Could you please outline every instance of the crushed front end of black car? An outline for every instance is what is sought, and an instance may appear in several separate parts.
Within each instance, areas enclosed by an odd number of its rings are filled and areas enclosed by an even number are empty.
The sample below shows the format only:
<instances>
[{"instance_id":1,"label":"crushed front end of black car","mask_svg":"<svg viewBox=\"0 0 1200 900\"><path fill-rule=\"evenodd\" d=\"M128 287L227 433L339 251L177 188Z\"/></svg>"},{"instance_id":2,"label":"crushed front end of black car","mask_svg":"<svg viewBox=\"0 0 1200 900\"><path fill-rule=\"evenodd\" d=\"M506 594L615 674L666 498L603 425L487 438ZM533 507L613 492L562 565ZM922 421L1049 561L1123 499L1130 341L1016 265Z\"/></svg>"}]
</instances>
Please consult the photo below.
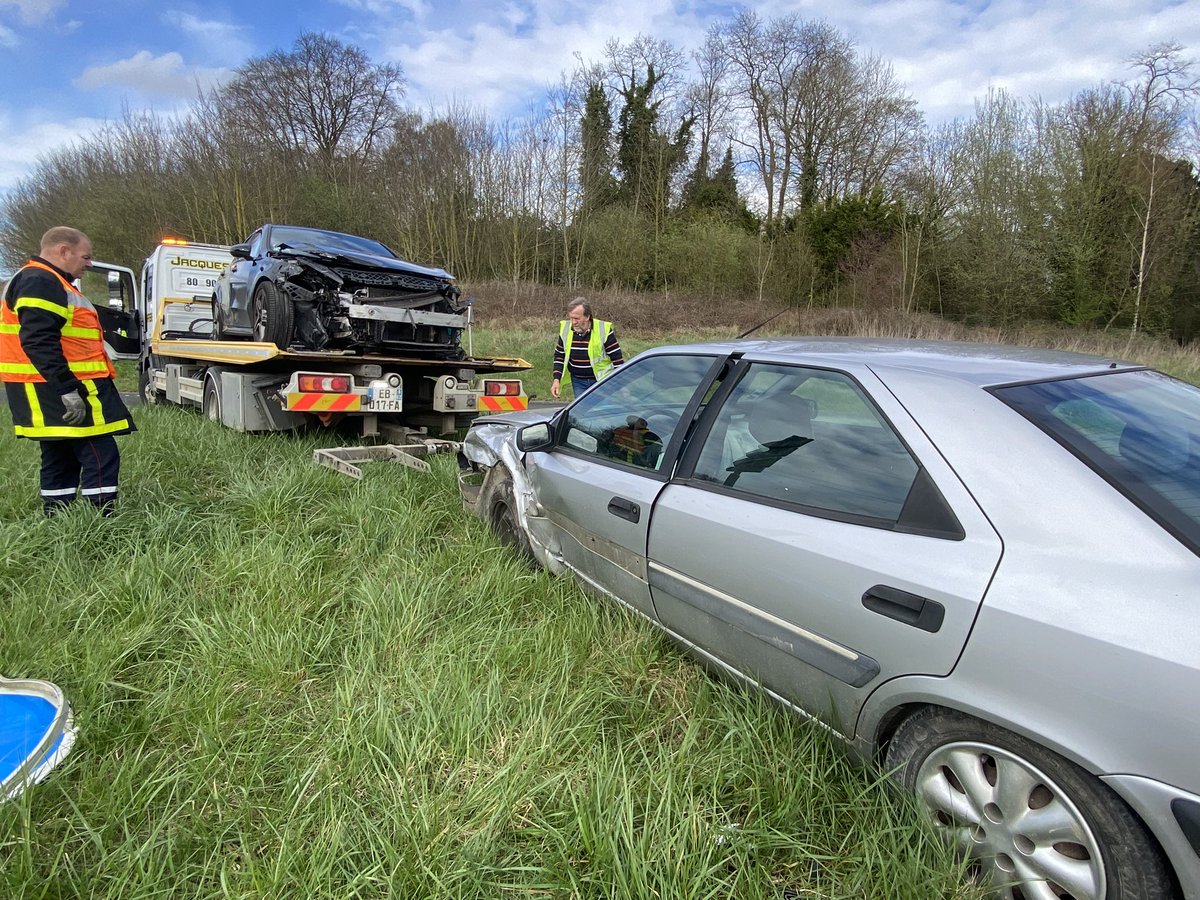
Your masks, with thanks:
<instances>
[{"instance_id":1,"label":"crushed front end of black car","mask_svg":"<svg viewBox=\"0 0 1200 900\"><path fill-rule=\"evenodd\" d=\"M464 301L451 278L367 265L350 257L308 252L303 247L280 247L268 253L279 262L272 279L279 290L292 301L295 319L292 341L308 350L347 349L365 352L383 351L443 358L462 357L461 337L469 321L469 302Z\"/></svg>"},{"instance_id":2,"label":"crushed front end of black car","mask_svg":"<svg viewBox=\"0 0 1200 900\"><path fill-rule=\"evenodd\" d=\"M213 335L219 339L243 339L274 344L282 349L458 359L463 357L462 337L470 322L470 301L463 299L452 275L443 269L416 265L398 257L387 245L368 238L303 226L263 224L245 242L230 247L232 262L218 279L213 296Z\"/></svg>"}]
</instances>

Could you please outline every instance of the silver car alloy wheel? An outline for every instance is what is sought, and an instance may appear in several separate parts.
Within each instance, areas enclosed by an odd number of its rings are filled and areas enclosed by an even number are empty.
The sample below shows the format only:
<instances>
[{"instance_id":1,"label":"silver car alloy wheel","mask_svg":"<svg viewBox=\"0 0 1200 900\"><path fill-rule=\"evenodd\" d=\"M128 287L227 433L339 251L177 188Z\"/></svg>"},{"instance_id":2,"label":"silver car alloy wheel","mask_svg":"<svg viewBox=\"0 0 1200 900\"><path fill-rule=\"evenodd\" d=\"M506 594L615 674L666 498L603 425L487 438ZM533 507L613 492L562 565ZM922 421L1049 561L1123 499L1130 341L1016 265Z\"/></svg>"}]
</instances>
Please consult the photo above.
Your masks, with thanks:
<instances>
[{"instance_id":1,"label":"silver car alloy wheel","mask_svg":"<svg viewBox=\"0 0 1200 900\"><path fill-rule=\"evenodd\" d=\"M992 883L1004 900L1102 900L1106 892L1106 878L1099 844L1088 822L1063 789L1030 762L999 747L982 742L957 742L938 747L922 762L916 777L916 792L931 813L936 826L946 832L971 861L979 880Z\"/></svg>"}]
</instances>

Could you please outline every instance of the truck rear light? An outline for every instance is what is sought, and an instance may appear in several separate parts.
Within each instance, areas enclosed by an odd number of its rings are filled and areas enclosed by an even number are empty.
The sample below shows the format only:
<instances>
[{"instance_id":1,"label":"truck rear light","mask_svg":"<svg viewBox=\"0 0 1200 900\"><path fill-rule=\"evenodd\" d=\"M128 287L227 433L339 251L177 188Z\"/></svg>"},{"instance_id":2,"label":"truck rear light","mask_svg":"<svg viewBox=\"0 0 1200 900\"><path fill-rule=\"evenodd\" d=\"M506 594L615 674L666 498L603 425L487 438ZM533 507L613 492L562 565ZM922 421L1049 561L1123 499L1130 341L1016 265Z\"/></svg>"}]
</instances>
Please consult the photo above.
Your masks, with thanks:
<instances>
[{"instance_id":1,"label":"truck rear light","mask_svg":"<svg viewBox=\"0 0 1200 900\"><path fill-rule=\"evenodd\" d=\"M521 382L515 380L511 381L505 380L487 380L485 383L485 396L519 396L521 393Z\"/></svg>"},{"instance_id":2,"label":"truck rear light","mask_svg":"<svg viewBox=\"0 0 1200 900\"><path fill-rule=\"evenodd\" d=\"M348 393L352 391L352 380L350 376L342 375L335 375L331 376L310 374L299 374L297 382L298 390L303 393Z\"/></svg>"}]
</instances>

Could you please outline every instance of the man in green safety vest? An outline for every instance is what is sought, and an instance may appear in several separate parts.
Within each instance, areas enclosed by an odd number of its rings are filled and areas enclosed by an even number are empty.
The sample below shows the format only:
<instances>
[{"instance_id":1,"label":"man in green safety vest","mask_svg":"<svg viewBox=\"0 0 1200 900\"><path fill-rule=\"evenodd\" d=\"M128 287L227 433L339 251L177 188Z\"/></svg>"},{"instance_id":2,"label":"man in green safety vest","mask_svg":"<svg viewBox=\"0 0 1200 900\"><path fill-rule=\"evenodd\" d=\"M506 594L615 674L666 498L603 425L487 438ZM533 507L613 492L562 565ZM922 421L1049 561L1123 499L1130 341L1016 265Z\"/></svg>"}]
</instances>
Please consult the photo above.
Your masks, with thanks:
<instances>
[{"instance_id":1,"label":"man in green safety vest","mask_svg":"<svg viewBox=\"0 0 1200 900\"><path fill-rule=\"evenodd\" d=\"M610 373L614 367L625 362L612 323L593 318L591 306L582 296L568 302L567 311L568 318L560 322L558 339L555 347L551 394L558 399L563 381L571 383L576 397Z\"/></svg>"}]
</instances>

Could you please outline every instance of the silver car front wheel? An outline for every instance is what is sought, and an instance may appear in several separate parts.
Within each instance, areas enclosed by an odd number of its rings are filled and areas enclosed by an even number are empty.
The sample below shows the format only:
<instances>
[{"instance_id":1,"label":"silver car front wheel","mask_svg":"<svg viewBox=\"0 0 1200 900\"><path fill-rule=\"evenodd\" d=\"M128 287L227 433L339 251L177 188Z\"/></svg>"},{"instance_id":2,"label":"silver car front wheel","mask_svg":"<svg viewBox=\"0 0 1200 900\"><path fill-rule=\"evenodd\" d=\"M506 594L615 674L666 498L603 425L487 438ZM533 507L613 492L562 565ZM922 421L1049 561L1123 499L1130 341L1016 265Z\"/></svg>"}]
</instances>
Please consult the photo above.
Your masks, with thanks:
<instances>
[{"instance_id":1,"label":"silver car front wheel","mask_svg":"<svg viewBox=\"0 0 1200 900\"><path fill-rule=\"evenodd\" d=\"M933 821L971 862L971 871L977 880L991 885L1003 900L1126 900L1177 895L1162 852L1129 808L1094 776L1034 742L999 727L948 710L928 708L907 719L897 730L887 752L887 765L897 779L916 796Z\"/></svg>"},{"instance_id":2,"label":"silver car front wheel","mask_svg":"<svg viewBox=\"0 0 1200 900\"><path fill-rule=\"evenodd\" d=\"M535 559L527 537L518 520L513 487L511 478L505 477L495 487L491 493L488 509L488 520L492 528L502 543L514 547L523 558L532 563Z\"/></svg>"}]
</instances>

